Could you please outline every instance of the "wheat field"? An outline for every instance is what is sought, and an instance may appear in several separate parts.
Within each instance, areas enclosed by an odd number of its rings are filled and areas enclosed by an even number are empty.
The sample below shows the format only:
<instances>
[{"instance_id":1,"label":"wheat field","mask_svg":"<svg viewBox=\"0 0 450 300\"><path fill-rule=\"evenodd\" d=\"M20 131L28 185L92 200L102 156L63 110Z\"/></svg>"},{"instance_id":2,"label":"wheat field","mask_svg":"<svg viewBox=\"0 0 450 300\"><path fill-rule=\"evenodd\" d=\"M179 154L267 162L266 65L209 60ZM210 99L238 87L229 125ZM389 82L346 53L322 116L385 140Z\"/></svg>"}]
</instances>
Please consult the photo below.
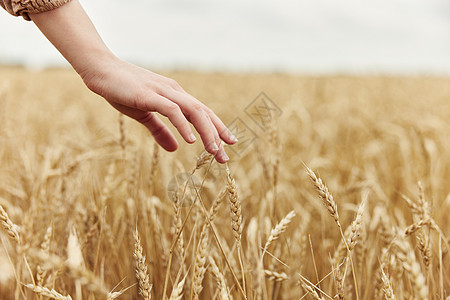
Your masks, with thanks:
<instances>
[{"instance_id":1,"label":"wheat field","mask_svg":"<svg viewBox=\"0 0 450 300\"><path fill-rule=\"evenodd\" d=\"M407 299L450 299L449 217L450 209L450 105L450 79L433 77L348 76L306 76L282 74L237 74L178 72L162 73L175 79L190 93L210 106L238 134L239 144L226 148L231 159L228 165L220 165L202 151L202 144L181 145L178 151L170 153L160 150L143 127L113 110L107 103L87 90L73 71L58 69L34 71L16 67L1 67L0 72L0 238L0 299Z\"/></svg>"}]
</instances>

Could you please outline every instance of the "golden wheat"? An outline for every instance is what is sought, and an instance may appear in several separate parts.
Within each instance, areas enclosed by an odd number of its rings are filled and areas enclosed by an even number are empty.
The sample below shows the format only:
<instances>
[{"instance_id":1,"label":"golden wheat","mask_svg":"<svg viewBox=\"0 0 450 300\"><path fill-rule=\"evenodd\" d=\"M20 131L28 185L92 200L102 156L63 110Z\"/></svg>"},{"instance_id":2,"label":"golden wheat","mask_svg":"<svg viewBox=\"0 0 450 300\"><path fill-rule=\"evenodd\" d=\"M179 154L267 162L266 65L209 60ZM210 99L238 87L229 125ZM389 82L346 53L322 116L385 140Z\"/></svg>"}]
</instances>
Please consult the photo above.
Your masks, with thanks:
<instances>
[{"instance_id":1,"label":"golden wheat","mask_svg":"<svg viewBox=\"0 0 450 300\"><path fill-rule=\"evenodd\" d=\"M450 79L426 77L352 76L307 76L280 74L233 74L176 72L168 73L220 115L240 139L235 146L226 146L230 159L227 166L220 165L204 150L200 141L191 146L181 142L176 154L162 151L143 126L119 115L102 100L89 92L73 72L59 69L31 71L22 68L0 67L0 86L0 160L0 299L140 299L308 299L447 299L449 292L450 246L449 241L450 179L450 132L448 100L450 96ZM179 185L178 198L171 197L168 186L172 179L187 176L189 185ZM270 98L263 104L256 96L263 90ZM225 197L229 198L227 208L222 204ZM302 171L307 164L307 177Z\"/></svg>"}]
</instances>

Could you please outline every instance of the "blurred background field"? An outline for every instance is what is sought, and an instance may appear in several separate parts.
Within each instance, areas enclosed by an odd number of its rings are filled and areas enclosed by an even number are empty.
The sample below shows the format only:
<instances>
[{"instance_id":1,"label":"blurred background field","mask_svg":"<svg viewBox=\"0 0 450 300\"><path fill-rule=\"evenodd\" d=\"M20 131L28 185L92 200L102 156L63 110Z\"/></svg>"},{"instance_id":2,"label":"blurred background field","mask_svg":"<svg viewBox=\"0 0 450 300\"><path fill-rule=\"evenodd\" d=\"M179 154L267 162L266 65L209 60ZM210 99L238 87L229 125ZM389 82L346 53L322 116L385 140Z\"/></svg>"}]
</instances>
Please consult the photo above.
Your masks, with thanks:
<instances>
[{"instance_id":1,"label":"blurred background field","mask_svg":"<svg viewBox=\"0 0 450 300\"><path fill-rule=\"evenodd\" d=\"M131 286L118 299L134 299L139 296L136 284L133 233L137 227L146 260L153 298L162 299L170 247L182 220L187 220L173 255L166 290L167 295L183 281L182 298L194 296L199 250L203 249L205 272L199 299L243 298L236 284L244 279L248 299L299 299L309 292L306 286L320 283L315 290L318 297L356 299L351 266L346 260L338 227L327 211L306 172L305 164L324 180L337 204L340 221L348 239L356 243L352 252L359 299L378 299L388 294L389 285L397 299L446 299L450 290L448 244L450 198L448 180L450 173L448 102L450 91L450 79L435 77L352 76L341 75L309 76L279 74L168 72L163 74L175 79L188 91L209 105L229 124L238 117L256 137L244 150L236 153L230 149L229 168L238 188L243 226L241 253L244 269L242 274L230 219L230 200L224 196L213 222L225 256L221 251L211 229L205 239L203 210L198 201L189 215L189 205L175 205L166 188L176 174L191 173L202 150L201 144L183 145L174 153L156 152L150 134L129 119L120 120L118 114L103 100L88 91L73 71L58 69L35 71L13 67L1 67L1 96L0 203L18 228L20 244L2 233L0 298L34 299L31 290L20 284L32 284L30 272L41 285L78 299L104 299L117 283L116 292ZM201 196L208 210L227 185L225 168L209 161L193 174L202 183ZM262 91L281 109L281 114L262 129L244 111ZM297 214L267 249L269 254L261 254L272 230L292 209ZM225 292L221 291L208 256L213 258L223 276ZM365 196L365 208L358 226L352 223ZM333 259L337 260L341 277L333 278ZM410 225L417 225L414 232L405 237L405 230L411 231ZM231 275L227 260L237 277ZM388 279L382 281L382 268ZM196 194L189 189L188 198ZM241 142L249 137L242 133ZM307 297L314 299L310 290Z\"/></svg>"}]
</instances>

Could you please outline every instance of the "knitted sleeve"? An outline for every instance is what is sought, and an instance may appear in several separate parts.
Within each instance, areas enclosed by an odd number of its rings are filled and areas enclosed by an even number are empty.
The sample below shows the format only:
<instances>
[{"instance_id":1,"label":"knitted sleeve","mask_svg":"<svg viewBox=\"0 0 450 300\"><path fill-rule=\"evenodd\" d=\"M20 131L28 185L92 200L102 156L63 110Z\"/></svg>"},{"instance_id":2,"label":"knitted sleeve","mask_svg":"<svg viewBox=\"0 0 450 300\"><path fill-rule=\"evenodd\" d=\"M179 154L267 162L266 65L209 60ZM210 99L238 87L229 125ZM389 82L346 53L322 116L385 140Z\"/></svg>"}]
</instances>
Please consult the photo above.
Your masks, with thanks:
<instances>
[{"instance_id":1,"label":"knitted sleeve","mask_svg":"<svg viewBox=\"0 0 450 300\"><path fill-rule=\"evenodd\" d=\"M48 11L59 7L65 4L71 0L0 0L0 6L2 7L11 14L17 16L22 16L26 20L31 20L28 14L31 13L40 13Z\"/></svg>"}]
</instances>

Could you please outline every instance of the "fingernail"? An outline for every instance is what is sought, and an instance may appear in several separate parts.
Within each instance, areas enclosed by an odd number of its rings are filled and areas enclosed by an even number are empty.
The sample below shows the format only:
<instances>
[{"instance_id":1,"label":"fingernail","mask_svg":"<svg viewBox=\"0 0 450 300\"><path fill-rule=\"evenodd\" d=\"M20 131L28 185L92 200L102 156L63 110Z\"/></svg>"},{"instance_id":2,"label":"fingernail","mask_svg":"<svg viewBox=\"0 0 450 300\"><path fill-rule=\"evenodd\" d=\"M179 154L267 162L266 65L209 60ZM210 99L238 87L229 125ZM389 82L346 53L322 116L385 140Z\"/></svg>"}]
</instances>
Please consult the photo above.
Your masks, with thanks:
<instances>
[{"instance_id":1,"label":"fingernail","mask_svg":"<svg viewBox=\"0 0 450 300\"><path fill-rule=\"evenodd\" d=\"M223 151L222 155L222 159L226 161L230 160L229 159L229 158L225 151Z\"/></svg>"},{"instance_id":2,"label":"fingernail","mask_svg":"<svg viewBox=\"0 0 450 300\"><path fill-rule=\"evenodd\" d=\"M230 131L228 131L229 136L230 138L233 142L237 142L238 140L235 135L232 135L234 134Z\"/></svg>"},{"instance_id":3,"label":"fingernail","mask_svg":"<svg viewBox=\"0 0 450 300\"><path fill-rule=\"evenodd\" d=\"M213 143L211 147L211 150L215 152L216 152L220 149L219 148L216 143Z\"/></svg>"},{"instance_id":4,"label":"fingernail","mask_svg":"<svg viewBox=\"0 0 450 300\"><path fill-rule=\"evenodd\" d=\"M194 134L192 133L191 133L188 138L190 138L188 139L192 142L196 141L196 138Z\"/></svg>"}]
</instances>

